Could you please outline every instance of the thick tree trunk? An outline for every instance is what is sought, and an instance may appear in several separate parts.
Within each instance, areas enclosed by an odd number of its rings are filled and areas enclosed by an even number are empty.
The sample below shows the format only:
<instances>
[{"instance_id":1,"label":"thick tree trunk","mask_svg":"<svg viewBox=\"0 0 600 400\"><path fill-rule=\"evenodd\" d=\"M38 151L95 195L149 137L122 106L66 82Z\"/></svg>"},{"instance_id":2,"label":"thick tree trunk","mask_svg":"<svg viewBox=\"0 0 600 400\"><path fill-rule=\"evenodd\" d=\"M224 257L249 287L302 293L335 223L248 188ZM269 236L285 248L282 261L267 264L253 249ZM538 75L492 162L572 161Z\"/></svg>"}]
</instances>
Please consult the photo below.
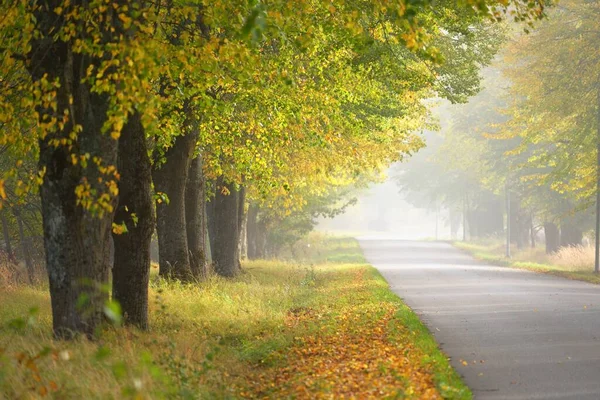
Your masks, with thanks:
<instances>
[{"instance_id":1,"label":"thick tree trunk","mask_svg":"<svg viewBox=\"0 0 600 400\"><path fill-rule=\"evenodd\" d=\"M30 284L34 283L35 276L33 263L31 259L31 249L29 243L29 239L25 235L21 214L19 208L14 208L14 212L18 227L19 234L19 238L21 245L21 249L25 263L29 282Z\"/></svg>"},{"instance_id":2,"label":"thick tree trunk","mask_svg":"<svg viewBox=\"0 0 600 400\"><path fill-rule=\"evenodd\" d=\"M97 72L111 54L83 54L74 52L70 41L64 41L56 35L65 25L64 1L49 0L34 10L35 23L39 33L32 41L25 64L34 82L57 82L53 105L39 104L36 109L43 132L39 141L39 169L45 171L40 187L46 263L48 273L54 332L57 337L70 338L81 332L91 337L104 319L103 310L108 294L105 289L109 266L108 258L115 202L106 183L117 178L110 172L98 167L97 163L104 167L117 165L117 141L103 129L109 108L109 94L92 91L86 76L90 70ZM115 43L124 41L124 26L111 8L100 15L105 23L96 25L97 31L82 30L77 32L79 38L85 42L98 39L95 43L100 47L109 42ZM50 122L64 115L68 117L63 124ZM129 11L143 13L131 3L140 3L131 1ZM94 160L87 163L73 162L81 159ZM92 7L87 2L77 2L83 7ZM65 142L69 145L55 145Z\"/></svg>"},{"instance_id":3,"label":"thick tree trunk","mask_svg":"<svg viewBox=\"0 0 600 400\"><path fill-rule=\"evenodd\" d=\"M42 207L46 261L50 289L53 319L53 328L56 336L62 338L71 338L78 332L91 336L95 333L95 329L103 320L103 308L108 295L102 288L106 283L109 266L105 257L111 234L112 213L105 212L101 217L81 208L78 204L75 189L79 180L73 178L82 176L81 171L73 171L65 154L51 146L53 151L46 147L41 153L41 165L47 168L40 191ZM91 154L101 154L106 161L107 152L97 152L90 148ZM54 164L58 158L60 163Z\"/></svg>"},{"instance_id":4,"label":"thick tree trunk","mask_svg":"<svg viewBox=\"0 0 600 400\"><path fill-rule=\"evenodd\" d=\"M157 205L157 230L159 246L159 272L161 276L184 280L192 279L192 272L189 257L185 214L185 193L188 174L196 141L195 135L189 134L178 137L172 147L167 151L166 162L153 171L153 177L156 192L162 192L167 194L169 201Z\"/></svg>"},{"instance_id":5,"label":"thick tree trunk","mask_svg":"<svg viewBox=\"0 0 600 400\"><path fill-rule=\"evenodd\" d=\"M578 223L571 216L561 220L560 237L560 247L574 246L581 245L583 240L583 231Z\"/></svg>"},{"instance_id":6,"label":"thick tree trunk","mask_svg":"<svg viewBox=\"0 0 600 400\"><path fill-rule=\"evenodd\" d=\"M510 215L511 221L511 242L516 243L518 248L520 249L524 248L529 241L529 226L530 228L529 216L524 211L521 207L518 199L513 199L511 202L511 211Z\"/></svg>"},{"instance_id":7,"label":"thick tree trunk","mask_svg":"<svg viewBox=\"0 0 600 400\"><path fill-rule=\"evenodd\" d=\"M14 254L12 248L9 228L8 221L5 214L5 211L1 210L0 211L0 217L2 224L3 233L3 237L9 261L10 260L14 260Z\"/></svg>"},{"instance_id":8,"label":"thick tree trunk","mask_svg":"<svg viewBox=\"0 0 600 400\"><path fill-rule=\"evenodd\" d=\"M135 325L142 329L148 329L148 289L150 269L150 249L151 239L154 228L154 214L151 190L152 179L150 162L144 129L142 125L139 113L135 112L124 127L119 141L118 168L121 178L119 184L119 201L114 220L116 224L125 224L127 231L121 234L113 234L114 248L113 282L112 281L113 298L120 303L123 312L125 323Z\"/></svg>"},{"instance_id":9,"label":"thick tree trunk","mask_svg":"<svg viewBox=\"0 0 600 400\"><path fill-rule=\"evenodd\" d=\"M232 277L238 274L240 270L238 250L239 248L239 232L238 219L239 207L238 203L239 197L239 192L234 189L233 185L225 183L221 177L217 179L215 196L213 200L213 214L214 234L212 240L212 255L215 272L219 275L227 277Z\"/></svg>"},{"instance_id":10,"label":"thick tree trunk","mask_svg":"<svg viewBox=\"0 0 600 400\"><path fill-rule=\"evenodd\" d=\"M208 275L206 252L206 214L205 207L206 203L205 198L205 181L202 169L202 158L200 155L191 161L186 188L185 210L186 214L186 224L187 238L189 250L190 265L194 277L201 280L206 279Z\"/></svg>"},{"instance_id":11,"label":"thick tree trunk","mask_svg":"<svg viewBox=\"0 0 600 400\"><path fill-rule=\"evenodd\" d=\"M94 60L73 53L68 43L52 41L52 31L60 21L52 9L40 8L36 14L37 22L48 35L32 42L30 72L34 81L39 81L45 76L48 81L60 80L61 85L57 92L57 112L50 108L38 107L38 114L42 123L68 110L70 119L65 126L46 133L39 143L39 168L45 170L40 190L42 209L45 253L51 299L54 332L57 337L70 338L81 332L91 337L103 319L103 308L108 294L103 290L107 276L106 249L109 244L113 216L107 207L87 209L80 205L76 189L84 182L90 185L89 193L96 192L98 196L108 190L104 182L113 177L104 175L92 162L86 167L72 162L72 155L100 159L103 165L116 165L117 142L102 131L102 126L107 117L108 100L106 96L92 93L86 83L81 83L81 74ZM73 122L82 127L72 147L56 146L54 141L67 140L73 129ZM92 198L93 206L98 204Z\"/></svg>"},{"instance_id":12,"label":"thick tree trunk","mask_svg":"<svg viewBox=\"0 0 600 400\"><path fill-rule=\"evenodd\" d=\"M555 252L559 249L560 238L559 231L557 225L551 222L544 223L545 242L546 250L546 254L551 254Z\"/></svg>"}]
</instances>

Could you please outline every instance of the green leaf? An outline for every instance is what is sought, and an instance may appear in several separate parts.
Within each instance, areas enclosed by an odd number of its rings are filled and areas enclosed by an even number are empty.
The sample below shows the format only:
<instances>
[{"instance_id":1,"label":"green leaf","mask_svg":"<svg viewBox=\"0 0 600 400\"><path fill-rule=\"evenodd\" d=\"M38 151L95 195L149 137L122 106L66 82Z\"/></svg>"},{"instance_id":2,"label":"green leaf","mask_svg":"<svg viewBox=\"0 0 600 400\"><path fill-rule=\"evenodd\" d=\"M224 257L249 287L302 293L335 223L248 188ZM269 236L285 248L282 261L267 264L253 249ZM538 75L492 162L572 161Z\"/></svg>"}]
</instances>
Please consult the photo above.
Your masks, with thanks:
<instances>
[{"instance_id":1,"label":"green leaf","mask_svg":"<svg viewBox=\"0 0 600 400\"><path fill-rule=\"evenodd\" d=\"M100 346L96 352L94 356L95 360L100 362L103 361L110 356L111 352L109 348L105 346Z\"/></svg>"},{"instance_id":2,"label":"green leaf","mask_svg":"<svg viewBox=\"0 0 600 400\"><path fill-rule=\"evenodd\" d=\"M20 331L24 329L27 325L27 324L25 320L21 318L11 320L8 324L8 326L13 329Z\"/></svg>"},{"instance_id":3,"label":"green leaf","mask_svg":"<svg viewBox=\"0 0 600 400\"><path fill-rule=\"evenodd\" d=\"M117 301L113 300L108 300L105 304L103 310L106 316L112 323L116 325L120 325L122 321L122 310L120 305Z\"/></svg>"},{"instance_id":4,"label":"green leaf","mask_svg":"<svg viewBox=\"0 0 600 400\"><path fill-rule=\"evenodd\" d=\"M113 374L117 379L121 379L125 377L127 373L127 368L124 362L118 362L112 365L112 370Z\"/></svg>"}]
</instances>

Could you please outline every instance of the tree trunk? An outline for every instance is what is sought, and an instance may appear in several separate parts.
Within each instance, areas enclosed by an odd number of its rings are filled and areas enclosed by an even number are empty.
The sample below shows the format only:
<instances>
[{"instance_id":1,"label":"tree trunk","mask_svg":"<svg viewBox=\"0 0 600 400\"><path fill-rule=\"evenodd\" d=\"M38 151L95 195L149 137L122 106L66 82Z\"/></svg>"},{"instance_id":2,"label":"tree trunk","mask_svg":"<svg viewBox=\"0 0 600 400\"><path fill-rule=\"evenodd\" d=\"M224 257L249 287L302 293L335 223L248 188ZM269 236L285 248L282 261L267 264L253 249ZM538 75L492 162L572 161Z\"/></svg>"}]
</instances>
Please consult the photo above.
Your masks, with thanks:
<instances>
[{"instance_id":1,"label":"tree trunk","mask_svg":"<svg viewBox=\"0 0 600 400\"><path fill-rule=\"evenodd\" d=\"M14 256L11 243L9 228L8 221L6 217L4 210L0 211L0 217L2 224L3 233L3 237L6 249L7 255L9 260L14 260Z\"/></svg>"},{"instance_id":2,"label":"tree trunk","mask_svg":"<svg viewBox=\"0 0 600 400\"><path fill-rule=\"evenodd\" d=\"M474 210L470 209L468 212L467 217L467 221L469 237L470 239L479 238L480 236L478 229L479 228L478 219L476 212Z\"/></svg>"},{"instance_id":3,"label":"tree trunk","mask_svg":"<svg viewBox=\"0 0 600 400\"><path fill-rule=\"evenodd\" d=\"M35 277L33 263L31 259L31 249L29 243L29 239L25 236L21 214L19 208L14 208L14 212L18 227L19 235L19 239L21 244L21 248L26 267L29 283L33 285Z\"/></svg>"},{"instance_id":4,"label":"tree trunk","mask_svg":"<svg viewBox=\"0 0 600 400\"><path fill-rule=\"evenodd\" d=\"M562 220L561 219L560 237L560 247L574 246L581 245L583 238L583 232L578 223L573 218L569 217Z\"/></svg>"},{"instance_id":5,"label":"tree trunk","mask_svg":"<svg viewBox=\"0 0 600 400\"><path fill-rule=\"evenodd\" d=\"M451 240L457 240L460 226L460 220L461 216L458 210L453 206L449 206L449 211L450 233Z\"/></svg>"},{"instance_id":6,"label":"tree trunk","mask_svg":"<svg viewBox=\"0 0 600 400\"><path fill-rule=\"evenodd\" d=\"M185 193L188 174L196 141L196 137L190 133L184 136L177 137L173 145L166 153L166 162L153 171L155 191L167 194L169 201L157 205L157 230L159 246L159 272L161 276L184 280L192 279L192 272L189 257L185 214Z\"/></svg>"},{"instance_id":7,"label":"tree trunk","mask_svg":"<svg viewBox=\"0 0 600 400\"><path fill-rule=\"evenodd\" d=\"M186 188L185 210L186 214L186 228L189 251L190 264L193 275L196 279L202 280L207 278L208 274L206 254L206 236L205 185L205 181L202 169L202 158L200 155L191 161Z\"/></svg>"},{"instance_id":8,"label":"tree trunk","mask_svg":"<svg viewBox=\"0 0 600 400\"><path fill-rule=\"evenodd\" d=\"M257 235L258 225L258 206L251 203L249 206L247 215L246 224L246 229L247 255L248 259L252 260L257 259Z\"/></svg>"},{"instance_id":9,"label":"tree trunk","mask_svg":"<svg viewBox=\"0 0 600 400\"><path fill-rule=\"evenodd\" d=\"M528 216L521 207L519 200L513 196L510 207L511 211L510 215L511 221L511 242L516 243L518 248L521 249L525 247L529 240L529 225L530 227Z\"/></svg>"},{"instance_id":10,"label":"tree trunk","mask_svg":"<svg viewBox=\"0 0 600 400\"><path fill-rule=\"evenodd\" d=\"M534 213L530 213L529 220L530 229L529 227L531 243L531 248L536 248L536 229L535 229L533 221L534 221L533 214Z\"/></svg>"},{"instance_id":11,"label":"tree trunk","mask_svg":"<svg viewBox=\"0 0 600 400\"><path fill-rule=\"evenodd\" d=\"M238 219L239 207L238 203L239 197L239 192L233 189L233 185L225 183L222 177L218 177L216 184L216 192L213 201L213 213L214 235L212 239L212 255L215 272L219 275L227 277L232 277L238 274L240 270L238 253L239 235Z\"/></svg>"},{"instance_id":12,"label":"tree trunk","mask_svg":"<svg viewBox=\"0 0 600 400\"><path fill-rule=\"evenodd\" d=\"M69 165L70 161L62 151L51 146L44 146L41 156L41 166L47 168L40 190L44 231L44 241L47 271L49 277L54 333L58 338L71 338L78 332L91 336L95 333L95 329L103 320L103 308L108 295L102 288L107 282L109 265L105 256L111 235L112 213L104 212L103 216L97 216L78 205L75 189L79 180L74 177L83 178L83 173ZM106 161L106 152L98 152L90 148L91 154L103 154Z\"/></svg>"},{"instance_id":13,"label":"tree trunk","mask_svg":"<svg viewBox=\"0 0 600 400\"><path fill-rule=\"evenodd\" d=\"M482 237L488 237L496 235L500 233L504 230L504 225L502 208L502 200L496 196L491 194L482 195L473 211L472 222L475 227L473 236Z\"/></svg>"},{"instance_id":14,"label":"tree trunk","mask_svg":"<svg viewBox=\"0 0 600 400\"><path fill-rule=\"evenodd\" d=\"M240 252L239 250L240 255L240 259L243 260L248 259L248 249L247 232L247 228L248 214L246 211L242 220L242 223L240 231L240 242L239 240L240 246Z\"/></svg>"},{"instance_id":15,"label":"tree trunk","mask_svg":"<svg viewBox=\"0 0 600 400\"><path fill-rule=\"evenodd\" d=\"M210 247L211 261L214 261L215 241L216 228L215 219L216 186L214 181L210 181L212 182L207 182L207 191L210 186L211 191L215 193L215 197L206 202L207 231L209 239L208 247Z\"/></svg>"},{"instance_id":16,"label":"tree trunk","mask_svg":"<svg viewBox=\"0 0 600 400\"><path fill-rule=\"evenodd\" d=\"M66 14L63 1L49 0L33 10L38 34L31 41L25 64L34 83L57 82L50 97L56 102L51 105L41 103L36 106L40 127L43 131L39 141L39 169L44 171L40 188L46 267L48 272L54 334L60 338L71 338L82 332L91 337L104 319L103 311L108 294L105 288L109 271L108 259L114 210L117 203L110 186L117 178L108 167L117 165L117 141L105 130L110 102L109 93L92 90L87 76L90 70L95 74L112 57L110 52L96 51L85 54L73 51L72 40L64 39L57 34L64 30ZM92 42L102 50L106 44L122 44L133 34L137 23L126 29L110 6L106 11L97 10L100 24L86 24L92 30L78 29L76 36L84 42ZM137 18L144 13L138 1L129 1L129 18ZM87 2L78 2L79 6L90 9L93 5ZM91 160L85 164L78 160Z\"/></svg>"},{"instance_id":17,"label":"tree trunk","mask_svg":"<svg viewBox=\"0 0 600 400\"><path fill-rule=\"evenodd\" d=\"M242 243L242 239L244 235L246 215L245 206L245 199L246 191L244 186L241 186L237 192L238 213L237 214L238 219L237 222L237 227L238 231L237 238L237 246L236 257L239 269L241 269L242 250L243 248Z\"/></svg>"},{"instance_id":18,"label":"tree trunk","mask_svg":"<svg viewBox=\"0 0 600 400\"><path fill-rule=\"evenodd\" d=\"M263 217L261 218L259 207L253 204L250 204L247 215L247 225L246 229L247 239L247 251L248 259L252 260L259 259L263 259L267 257L267 238L268 234L267 229L267 222Z\"/></svg>"},{"instance_id":19,"label":"tree trunk","mask_svg":"<svg viewBox=\"0 0 600 400\"><path fill-rule=\"evenodd\" d=\"M56 110L41 106L37 107L40 123L45 124L57 115L69 114L69 119L63 127L56 125L45 131L45 135L39 142L39 169L45 171L40 188L42 211L46 265L48 271L54 334L60 338L71 338L81 332L91 337L103 319L103 308L108 295L104 289L108 267L105 256L110 237L113 217L110 207L114 207L114 202L109 201L101 205L96 200L102 194L107 192L106 182L114 177L104 174L91 162L87 167L72 162L72 154L77 158L84 156L101 160L102 165L116 165L117 142L109 135L102 132L102 126L107 119L108 99L106 95L91 92L89 85L82 81L81 73L100 60L74 53L68 43L54 40L55 29L59 29L62 21L53 10L56 5L38 8L35 14L38 25L42 32L41 38L32 41L28 67L34 83L46 78L50 83L58 79L60 86L56 91ZM95 193L88 209L79 204L80 198L76 193L84 181L89 187L88 193ZM56 141L69 140L69 136L74 130L74 122L81 128L72 146L55 146Z\"/></svg>"},{"instance_id":20,"label":"tree trunk","mask_svg":"<svg viewBox=\"0 0 600 400\"><path fill-rule=\"evenodd\" d=\"M463 198L462 211L462 233L463 237L462 239L463 241L467 241L467 201L467 195L465 194Z\"/></svg>"},{"instance_id":21,"label":"tree trunk","mask_svg":"<svg viewBox=\"0 0 600 400\"><path fill-rule=\"evenodd\" d=\"M257 224L256 241L256 258L261 259L267 258L268 254L268 232L266 222L262 219L260 219Z\"/></svg>"},{"instance_id":22,"label":"tree trunk","mask_svg":"<svg viewBox=\"0 0 600 400\"><path fill-rule=\"evenodd\" d=\"M545 240L546 250L546 254L551 254L555 252L559 249L560 238L559 231L557 225L551 222L545 222L544 225Z\"/></svg>"},{"instance_id":23,"label":"tree trunk","mask_svg":"<svg viewBox=\"0 0 600 400\"><path fill-rule=\"evenodd\" d=\"M596 184L595 225L595 239L594 243L595 249L595 262L594 271L596 274L600 273L600 82L598 82L597 93L597 108L596 130L597 128L596 143Z\"/></svg>"},{"instance_id":24,"label":"tree trunk","mask_svg":"<svg viewBox=\"0 0 600 400\"><path fill-rule=\"evenodd\" d=\"M114 249L113 279L112 286L114 299L120 303L123 313L125 323L135 325L142 329L148 329L148 289L150 270L150 251L151 239L154 228L154 218L153 201L151 193L152 176L145 131L142 125L139 112L135 112L124 127L119 141L118 168L121 178L119 184L119 201L114 220L116 224L125 224L127 231L121 234L113 233Z\"/></svg>"}]
</instances>

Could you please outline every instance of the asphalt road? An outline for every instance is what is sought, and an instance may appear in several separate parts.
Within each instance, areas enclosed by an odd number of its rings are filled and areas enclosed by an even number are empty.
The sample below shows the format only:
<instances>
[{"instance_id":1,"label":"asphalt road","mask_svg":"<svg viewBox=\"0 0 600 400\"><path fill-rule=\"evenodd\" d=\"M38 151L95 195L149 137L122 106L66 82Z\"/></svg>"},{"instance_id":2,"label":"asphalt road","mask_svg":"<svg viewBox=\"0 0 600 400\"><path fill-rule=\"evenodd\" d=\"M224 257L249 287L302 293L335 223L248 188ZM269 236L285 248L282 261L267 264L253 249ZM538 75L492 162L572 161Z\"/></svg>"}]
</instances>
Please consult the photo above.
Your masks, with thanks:
<instances>
[{"instance_id":1,"label":"asphalt road","mask_svg":"<svg viewBox=\"0 0 600 400\"><path fill-rule=\"evenodd\" d=\"M600 286L521 270L485 265L447 243L385 240L359 240L367 260L381 272L392 288L420 317L434 335L444 352L451 358L451 362L473 392L475 399L600 399Z\"/></svg>"}]
</instances>

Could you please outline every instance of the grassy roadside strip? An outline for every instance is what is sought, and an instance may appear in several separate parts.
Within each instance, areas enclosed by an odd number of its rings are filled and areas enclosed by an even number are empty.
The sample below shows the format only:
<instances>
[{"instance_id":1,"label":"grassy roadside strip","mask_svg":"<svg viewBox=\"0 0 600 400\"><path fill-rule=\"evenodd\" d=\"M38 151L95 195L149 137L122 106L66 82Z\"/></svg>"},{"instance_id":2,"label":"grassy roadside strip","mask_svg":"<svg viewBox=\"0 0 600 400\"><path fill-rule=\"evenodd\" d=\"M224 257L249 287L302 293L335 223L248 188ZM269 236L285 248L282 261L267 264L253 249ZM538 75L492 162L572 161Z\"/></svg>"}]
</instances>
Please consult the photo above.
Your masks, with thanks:
<instances>
[{"instance_id":1,"label":"grassy roadside strip","mask_svg":"<svg viewBox=\"0 0 600 400\"><path fill-rule=\"evenodd\" d=\"M571 269L569 267L529 261L525 259L507 259L497 245L470 243L471 242L452 241L452 245L457 248L465 251L477 259L494 265L514 268L549 274L569 279L583 281L596 284L600 284L600 275L595 274L592 270Z\"/></svg>"},{"instance_id":2,"label":"grassy roadside strip","mask_svg":"<svg viewBox=\"0 0 600 400\"><path fill-rule=\"evenodd\" d=\"M374 268L366 264L355 239L328 238L315 236L310 243L304 243L303 262L257 261L244 263L245 273L233 280L214 278L200 285L184 285L156 280L151 285L151 331L107 327L96 341L55 342L50 336L49 298L44 289L18 287L0 293L0 398L130 399L343 398L470 399L471 394L439 350L435 341L413 312L392 293L385 281Z\"/></svg>"}]
</instances>

